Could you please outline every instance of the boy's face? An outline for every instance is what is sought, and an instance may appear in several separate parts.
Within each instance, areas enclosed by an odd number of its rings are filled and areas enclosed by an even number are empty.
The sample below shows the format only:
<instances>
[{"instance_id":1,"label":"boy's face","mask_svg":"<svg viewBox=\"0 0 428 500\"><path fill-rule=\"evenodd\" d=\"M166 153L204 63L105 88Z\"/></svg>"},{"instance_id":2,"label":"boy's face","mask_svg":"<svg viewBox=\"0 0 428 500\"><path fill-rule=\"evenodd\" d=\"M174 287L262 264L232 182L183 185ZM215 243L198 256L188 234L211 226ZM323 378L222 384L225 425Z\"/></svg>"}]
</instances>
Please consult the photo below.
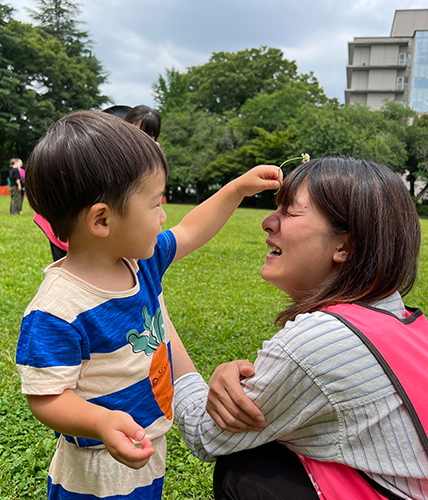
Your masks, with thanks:
<instances>
[{"instance_id":1,"label":"boy's face","mask_svg":"<svg viewBox=\"0 0 428 500\"><path fill-rule=\"evenodd\" d=\"M159 169L145 178L140 189L132 195L129 201L127 214L124 216L118 216L118 224L116 224L115 238L116 242L122 249L122 257L137 259L145 259L150 258L153 254L155 245L157 241L157 236L162 230L162 225L166 220L166 215L162 207L161 201L165 191L165 173Z\"/></svg>"}]
</instances>

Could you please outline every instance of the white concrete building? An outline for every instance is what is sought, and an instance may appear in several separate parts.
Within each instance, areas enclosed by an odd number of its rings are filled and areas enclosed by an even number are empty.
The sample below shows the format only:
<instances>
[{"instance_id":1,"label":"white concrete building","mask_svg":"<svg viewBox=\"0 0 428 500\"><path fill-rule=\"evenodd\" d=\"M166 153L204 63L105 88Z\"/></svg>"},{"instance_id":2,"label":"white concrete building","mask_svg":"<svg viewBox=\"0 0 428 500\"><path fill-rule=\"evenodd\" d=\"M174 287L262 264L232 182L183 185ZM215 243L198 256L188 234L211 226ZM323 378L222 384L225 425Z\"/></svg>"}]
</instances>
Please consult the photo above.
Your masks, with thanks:
<instances>
[{"instance_id":1,"label":"white concrete building","mask_svg":"<svg viewBox=\"0 0 428 500\"><path fill-rule=\"evenodd\" d=\"M406 103L420 113L428 113L428 9L396 10L390 37L357 37L348 44L347 87L345 91L345 102L349 104L361 103L375 110L381 108L385 99Z\"/></svg>"}]
</instances>

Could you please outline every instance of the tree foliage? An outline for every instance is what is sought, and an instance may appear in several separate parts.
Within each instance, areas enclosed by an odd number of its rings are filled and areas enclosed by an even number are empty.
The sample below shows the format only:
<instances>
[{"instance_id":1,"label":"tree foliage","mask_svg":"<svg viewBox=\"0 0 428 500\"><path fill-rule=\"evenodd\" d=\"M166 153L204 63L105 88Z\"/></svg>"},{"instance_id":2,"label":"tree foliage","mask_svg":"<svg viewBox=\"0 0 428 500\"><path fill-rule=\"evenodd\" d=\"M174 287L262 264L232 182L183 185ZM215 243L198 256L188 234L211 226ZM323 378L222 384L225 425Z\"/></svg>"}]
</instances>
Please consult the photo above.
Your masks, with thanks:
<instances>
[{"instance_id":1,"label":"tree foliage","mask_svg":"<svg viewBox=\"0 0 428 500\"><path fill-rule=\"evenodd\" d=\"M266 163L279 165L288 158L308 153L313 157L341 155L372 160L386 164L401 174L407 173L412 186L417 179L428 179L428 119L419 118L410 126L416 115L414 111L400 103L386 102L379 112L360 105L347 106L339 103L337 99L328 99L313 74L300 74L295 61L288 61L279 49L262 47L239 51L235 53L224 52L214 53L205 65L191 67L183 74L171 69L153 85L155 99L163 115L161 142L169 162L171 172L168 184L175 196L179 193L197 193L204 197L220 186L257 164Z\"/></svg>"},{"instance_id":2,"label":"tree foliage","mask_svg":"<svg viewBox=\"0 0 428 500\"><path fill-rule=\"evenodd\" d=\"M407 178L410 183L410 191L417 201L425 195L428 190L428 115L423 115L415 118L411 126L408 127L407 136L408 152L409 156L407 164L408 175ZM422 181L423 185L418 191L416 188L416 180Z\"/></svg>"},{"instance_id":3,"label":"tree foliage","mask_svg":"<svg viewBox=\"0 0 428 500\"><path fill-rule=\"evenodd\" d=\"M174 112L178 112L181 110L185 110L188 106L188 85L187 74L182 74L173 68L170 70L166 68L166 78L160 75L157 81L152 86L154 92L153 96L157 106L157 108L161 116Z\"/></svg>"},{"instance_id":4,"label":"tree foliage","mask_svg":"<svg viewBox=\"0 0 428 500\"><path fill-rule=\"evenodd\" d=\"M308 103L320 106L329 102L313 74L300 74L294 61L285 59L281 50L267 47L231 52L214 53L206 65L190 67L186 73L179 73L175 69L167 70L165 76L160 75L153 87L155 100L162 115L163 124L160 141L168 159L171 171L168 186L176 198L181 194L193 193L205 197L214 189L259 163L276 163L283 160L291 149L290 144L293 135L287 129L301 107Z\"/></svg>"},{"instance_id":5,"label":"tree foliage","mask_svg":"<svg viewBox=\"0 0 428 500\"><path fill-rule=\"evenodd\" d=\"M381 111L373 111L364 106L359 105L345 106L331 103L325 106L317 107L310 104L302 108L290 128L294 132L296 139L293 153L296 154L302 150L309 153L314 157L323 157L331 155L343 155L372 160L386 164L401 173L405 170L407 158L406 144L407 114L407 108L399 104L387 102ZM394 119L390 116L394 109Z\"/></svg>"},{"instance_id":6,"label":"tree foliage","mask_svg":"<svg viewBox=\"0 0 428 500\"><path fill-rule=\"evenodd\" d=\"M37 26L43 27L45 32L55 38L61 41L66 48L68 56L78 56L90 53L91 47L91 43L88 32L77 28L80 23L77 18L80 14L80 4L69 0L36 0L37 8L34 10L29 9L30 15Z\"/></svg>"},{"instance_id":7,"label":"tree foliage","mask_svg":"<svg viewBox=\"0 0 428 500\"><path fill-rule=\"evenodd\" d=\"M10 157L17 156L25 160L33 146L51 123L68 112L79 109L98 109L111 100L100 93L100 85L106 81L106 73L91 52L81 47L79 54L73 55L77 50L75 44L73 50L62 40L48 33L43 27L17 21L12 16L14 10L5 4L0 4L1 19L0 24L0 163L2 167L2 181L6 179Z\"/></svg>"},{"instance_id":8,"label":"tree foliage","mask_svg":"<svg viewBox=\"0 0 428 500\"><path fill-rule=\"evenodd\" d=\"M170 194L175 200L183 198L188 199L190 194L199 202L200 194L209 190L211 179L204 173L221 153L226 150L234 147L234 139L230 135L231 130L227 125L227 121L222 117L195 110L189 110L168 114L163 121L162 130L162 148L171 166L171 171L168 182L168 189Z\"/></svg>"},{"instance_id":9,"label":"tree foliage","mask_svg":"<svg viewBox=\"0 0 428 500\"><path fill-rule=\"evenodd\" d=\"M316 92L323 93L313 75L298 75L296 62L285 59L281 50L262 46L264 47L243 50L235 53L225 52L214 53L208 63L201 66L191 67L188 72L190 101L196 108L219 114L231 111L238 112L247 100L264 93L270 94L276 90L284 87L286 83L292 81L305 83Z\"/></svg>"}]
</instances>

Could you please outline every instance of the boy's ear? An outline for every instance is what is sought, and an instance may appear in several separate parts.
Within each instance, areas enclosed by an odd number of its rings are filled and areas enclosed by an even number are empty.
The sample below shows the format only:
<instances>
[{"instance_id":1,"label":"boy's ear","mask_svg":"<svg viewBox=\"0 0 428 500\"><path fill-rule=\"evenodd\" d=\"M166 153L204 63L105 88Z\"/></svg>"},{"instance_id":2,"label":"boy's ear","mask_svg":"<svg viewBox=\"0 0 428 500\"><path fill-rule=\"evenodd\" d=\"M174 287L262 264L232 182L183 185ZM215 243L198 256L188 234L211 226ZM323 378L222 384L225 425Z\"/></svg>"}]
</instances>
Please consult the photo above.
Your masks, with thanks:
<instances>
[{"instance_id":1,"label":"boy's ear","mask_svg":"<svg viewBox=\"0 0 428 500\"><path fill-rule=\"evenodd\" d=\"M106 203L96 203L90 207L87 213L86 218L87 226L89 231L95 236L103 238L108 236L110 231L110 223L111 211L109 207Z\"/></svg>"},{"instance_id":2,"label":"boy's ear","mask_svg":"<svg viewBox=\"0 0 428 500\"><path fill-rule=\"evenodd\" d=\"M333 255L333 261L340 264L346 261L348 256L349 250L349 244L348 242L349 236L348 234L344 234L339 236L339 241Z\"/></svg>"}]
</instances>

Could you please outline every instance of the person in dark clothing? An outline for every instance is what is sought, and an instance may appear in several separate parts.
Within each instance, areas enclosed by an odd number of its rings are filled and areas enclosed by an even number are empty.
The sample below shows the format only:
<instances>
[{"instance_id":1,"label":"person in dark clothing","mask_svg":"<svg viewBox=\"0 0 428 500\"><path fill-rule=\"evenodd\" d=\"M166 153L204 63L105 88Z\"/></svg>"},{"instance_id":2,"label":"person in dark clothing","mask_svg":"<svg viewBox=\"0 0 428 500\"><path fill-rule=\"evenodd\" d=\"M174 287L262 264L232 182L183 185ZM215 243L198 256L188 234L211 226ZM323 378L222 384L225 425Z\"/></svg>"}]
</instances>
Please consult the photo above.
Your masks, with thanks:
<instances>
[{"instance_id":1,"label":"person in dark clothing","mask_svg":"<svg viewBox=\"0 0 428 500\"><path fill-rule=\"evenodd\" d=\"M11 203L10 204L10 215L19 215L21 211L21 201L22 203L21 193L22 187L21 182L21 178L19 169L22 164L21 160L16 158L12 158L10 162L9 178L10 182Z\"/></svg>"}]
</instances>

